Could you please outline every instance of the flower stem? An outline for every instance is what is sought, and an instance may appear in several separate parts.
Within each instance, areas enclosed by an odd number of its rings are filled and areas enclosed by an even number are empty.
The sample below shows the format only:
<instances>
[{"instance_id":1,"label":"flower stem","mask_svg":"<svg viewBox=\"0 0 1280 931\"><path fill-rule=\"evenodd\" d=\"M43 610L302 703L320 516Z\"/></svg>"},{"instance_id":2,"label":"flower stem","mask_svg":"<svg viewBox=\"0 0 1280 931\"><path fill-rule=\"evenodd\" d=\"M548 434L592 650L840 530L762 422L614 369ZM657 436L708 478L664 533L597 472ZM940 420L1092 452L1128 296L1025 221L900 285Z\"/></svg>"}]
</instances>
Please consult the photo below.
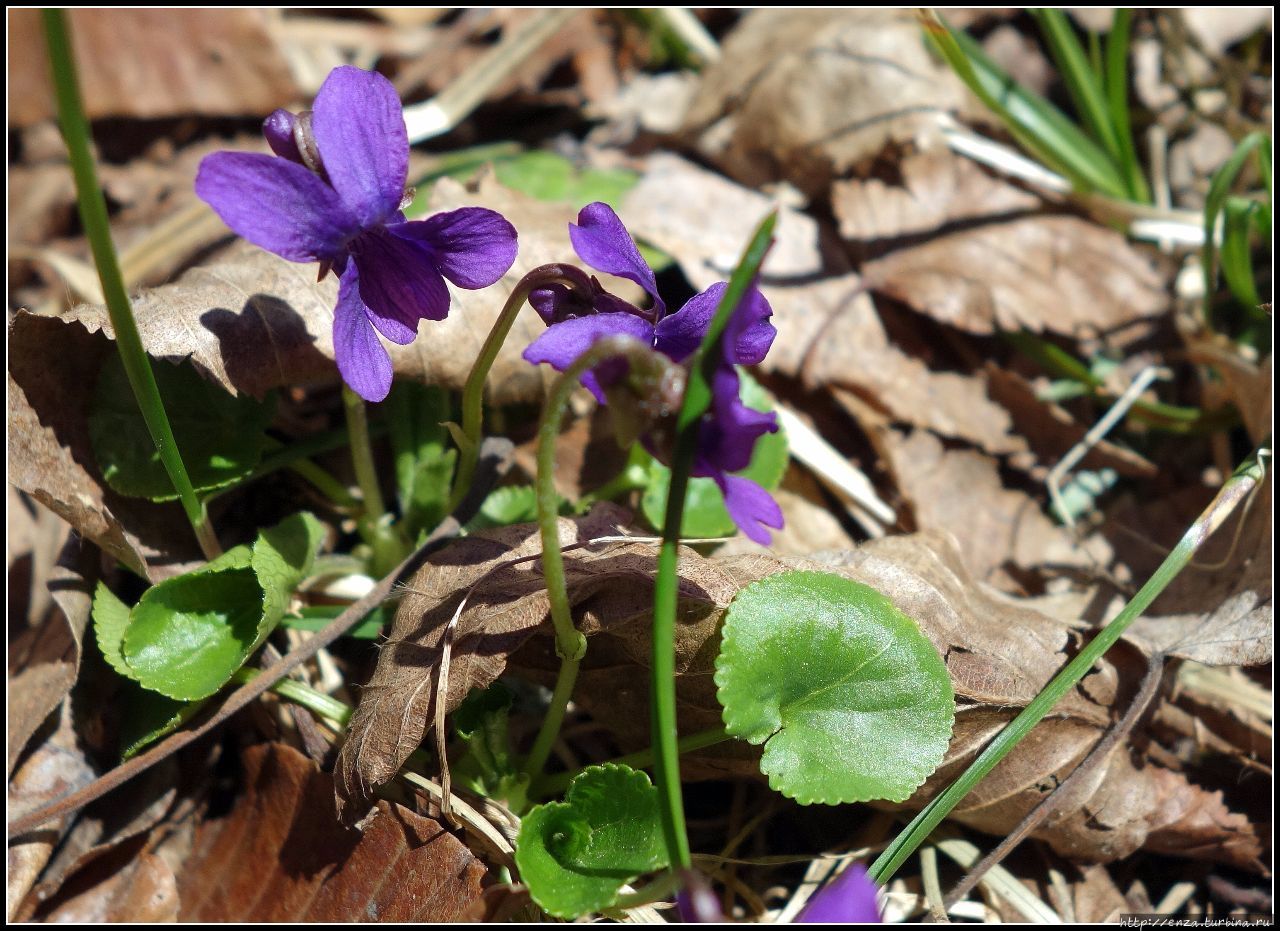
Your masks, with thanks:
<instances>
[{"instance_id":1,"label":"flower stem","mask_svg":"<svg viewBox=\"0 0 1280 931\"><path fill-rule=\"evenodd\" d=\"M371 445L365 401L344 383L342 394L353 467L363 500L363 516L358 523L361 535L373 550L373 575L380 578L404 556L404 547L386 511L378 480Z\"/></svg>"},{"instance_id":2,"label":"flower stem","mask_svg":"<svg viewBox=\"0 0 1280 931\"><path fill-rule=\"evenodd\" d=\"M461 437L455 436L459 446L459 457L452 494L446 511L451 514L458 506L471 486L478 459L483 423L483 397L486 380L496 358L529 294L535 290L557 284L572 288L581 288L586 280L583 274L570 266L548 264L534 269L518 282L505 303L473 364L464 387L461 404Z\"/></svg>"},{"instance_id":3,"label":"flower stem","mask_svg":"<svg viewBox=\"0 0 1280 931\"><path fill-rule=\"evenodd\" d=\"M684 754L715 745L730 739L723 725L681 738L678 742L679 754ZM557 795L565 791L576 776L580 775L583 769L546 776L529 791L532 797L541 798ZM648 747L641 750L605 761L607 763L624 765L637 769L652 768L654 756L654 747Z\"/></svg>"},{"instance_id":4,"label":"flower stem","mask_svg":"<svg viewBox=\"0 0 1280 931\"><path fill-rule=\"evenodd\" d=\"M761 222L731 278L692 363L684 399L678 415L676 440L654 592L654 618L652 630L651 699L655 781L659 791L660 811L670 864L675 869L690 869L691 857L684 816L680 775L676 705L675 630L678 590L678 549L687 486L696 450L701 419L712 401L710 379L721 356L719 344L730 317L758 273L769 246L777 215L772 213Z\"/></svg>"},{"instance_id":5,"label":"flower stem","mask_svg":"<svg viewBox=\"0 0 1280 931\"><path fill-rule=\"evenodd\" d=\"M80 217L94 260L119 351L132 389L151 436L205 557L211 560L223 552L203 506L198 500L180 453L134 319L111 236L105 200L98 182L89 143L90 133L81 98L65 12L59 8L42 10L60 121L76 186Z\"/></svg>"},{"instance_id":6,"label":"flower stem","mask_svg":"<svg viewBox=\"0 0 1280 931\"><path fill-rule=\"evenodd\" d=\"M992 741L958 778L919 812L870 867L869 874L878 885L884 886L903 863L966 795L1034 728L1070 689L1075 686L1102 656L1186 566L1199 548L1266 474L1262 459L1270 454L1268 448L1257 452L1238 468L1149 580L1125 606L1044 688Z\"/></svg>"},{"instance_id":7,"label":"flower stem","mask_svg":"<svg viewBox=\"0 0 1280 931\"><path fill-rule=\"evenodd\" d=\"M564 410L582 374L609 358L626 355L636 348L647 350L639 341L626 337L608 337L597 342L577 359L554 383L542 414L538 434L536 497L541 538L543 572L548 594L550 616L555 630L557 655L562 659L551 703L523 769L532 783L541 772L560 727L582 658L586 651L586 639L573 625L566 587L564 564L559 535L559 496L554 485L555 451Z\"/></svg>"}]
</instances>

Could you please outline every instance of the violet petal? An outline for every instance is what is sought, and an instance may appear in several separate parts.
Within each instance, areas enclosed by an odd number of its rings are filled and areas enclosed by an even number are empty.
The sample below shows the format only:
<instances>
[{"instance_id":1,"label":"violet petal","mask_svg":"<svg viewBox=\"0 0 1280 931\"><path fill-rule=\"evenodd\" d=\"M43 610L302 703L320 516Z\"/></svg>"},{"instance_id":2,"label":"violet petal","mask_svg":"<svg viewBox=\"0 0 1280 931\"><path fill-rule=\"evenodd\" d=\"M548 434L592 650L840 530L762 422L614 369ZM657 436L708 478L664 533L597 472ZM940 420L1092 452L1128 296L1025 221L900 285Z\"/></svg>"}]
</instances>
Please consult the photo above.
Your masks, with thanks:
<instances>
[{"instance_id":1,"label":"violet petal","mask_svg":"<svg viewBox=\"0 0 1280 931\"><path fill-rule=\"evenodd\" d=\"M883 921L877 904L876 887L860 864L853 864L825 886L814 896L795 919L796 923L878 923Z\"/></svg>"},{"instance_id":2,"label":"violet petal","mask_svg":"<svg viewBox=\"0 0 1280 931\"><path fill-rule=\"evenodd\" d=\"M351 212L365 228L382 223L397 211L404 193L408 164L408 140L400 101L392 84L382 75L350 66L342 66L332 70L317 94L313 104L312 129L329 180Z\"/></svg>"},{"instance_id":3,"label":"violet petal","mask_svg":"<svg viewBox=\"0 0 1280 931\"><path fill-rule=\"evenodd\" d=\"M648 346L652 344L653 328L646 320L628 313L607 313L575 318L552 325L526 348L522 357L535 365L546 361L561 373L598 340L610 336L631 336ZM603 404L606 399L596 373L615 380L627 372L626 366L602 366L593 372L584 373L580 381Z\"/></svg>"},{"instance_id":4,"label":"violet petal","mask_svg":"<svg viewBox=\"0 0 1280 931\"><path fill-rule=\"evenodd\" d=\"M534 364L549 363L558 371L564 371L597 340L610 336L630 336L648 345L652 344L653 326L641 318L625 313L608 313L576 318L552 325L528 346L523 355L524 359Z\"/></svg>"},{"instance_id":5,"label":"violet petal","mask_svg":"<svg viewBox=\"0 0 1280 931\"><path fill-rule=\"evenodd\" d=\"M335 357L339 371L346 383L366 401L375 402L385 399L390 389L393 374L391 361L385 347L381 344L368 316L360 294L358 268L354 263L349 265L340 280L338 299L334 314L333 340Z\"/></svg>"},{"instance_id":6,"label":"violet petal","mask_svg":"<svg viewBox=\"0 0 1280 931\"><path fill-rule=\"evenodd\" d=\"M444 280L434 266L432 258L425 248L415 243L389 234L381 229L370 229L352 243L352 256L360 271L361 294L374 326L389 340L402 344L413 342L419 319L442 320L448 315L450 299Z\"/></svg>"},{"instance_id":7,"label":"violet petal","mask_svg":"<svg viewBox=\"0 0 1280 931\"><path fill-rule=\"evenodd\" d=\"M728 284L720 281L692 298L678 311L662 319L657 326L655 347L676 361L684 361L700 346ZM753 285L747 291L731 318L724 337L725 357L734 364L753 365L762 362L777 332L769 320L772 314L771 307L757 288Z\"/></svg>"},{"instance_id":8,"label":"violet petal","mask_svg":"<svg viewBox=\"0 0 1280 931\"><path fill-rule=\"evenodd\" d=\"M218 152L207 156L200 163L195 182L196 193L212 207L228 227L251 243L291 261L306 262L324 258L334 259L343 253L348 241L359 229L358 222L347 210L336 193L318 177L302 166L287 160L259 153Z\"/></svg>"},{"instance_id":9,"label":"violet petal","mask_svg":"<svg viewBox=\"0 0 1280 931\"><path fill-rule=\"evenodd\" d=\"M778 430L776 414L754 410L742 402L739 395L739 379L735 370L727 365L717 369L712 381L712 414L701 425L693 474L697 476L713 475L718 472L738 472L748 467L757 440L765 434Z\"/></svg>"},{"instance_id":10,"label":"violet petal","mask_svg":"<svg viewBox=\"0 0 1280 931\"><path fill-rule=\"evenodd\" d=\"M458 287L473 289L484 288L498 281L511 267L517 255L517 231L500 213L485 208L465 207L435 215L425 220L409 222L388 227L389 231L398 236L418 242L429 249L441 274Z\"/></svg>"},{"instance_id":11,"label":"violet petal","mask_svg":"<svg viewBox=\"0 0 1280 931\"><path fill-rule=\"evenodd\" d=\"M769 545L772 536L765 527L780 529L783 525L783 516L779 507L772 497L762 486L747 478L722 473L714 477L723 494L726 508L735 525L752 540L762 545Z\"/></svg>"},{"instance_id":12,"label":"violet petal","mask_svg":"<svg viewBox=\"0 0 1280 931\"><path fill-rule=\"evenodd\" d=\"M773 311L767 300L753 283L747 290L731 317L725 331L723 344L726 361L740 365L756 365L763 361L776 335L776 329L770 321Z\"/></svg>"},{"instance_id":13,"label":"violet petal","mask_svg":"<svg viewBox=\"0 0 1280 931\"><path fill-rule=\"evenodd\" d=\"M658 294L655 274L642 257L632 238L614 211L607 204L598 202L587 205L580 211L577 225L569 224L570 238L576 252L586 263L597 270L630 280L641 286L653 299L659 320L665 312L665 306Z\"/></svg>"},{"instance_id":14,"label":"violet petal","mask_svg":"<svg viewBox=\"0 0 1280 931\"><path fill-rule=\"evenodd\" d=\"M277 109L264 120L262 131L265 139L275 155L300 165L304 163L294 138L294 128L297 122L297 115L285 109Z\"/></svg>"}]
</instances>

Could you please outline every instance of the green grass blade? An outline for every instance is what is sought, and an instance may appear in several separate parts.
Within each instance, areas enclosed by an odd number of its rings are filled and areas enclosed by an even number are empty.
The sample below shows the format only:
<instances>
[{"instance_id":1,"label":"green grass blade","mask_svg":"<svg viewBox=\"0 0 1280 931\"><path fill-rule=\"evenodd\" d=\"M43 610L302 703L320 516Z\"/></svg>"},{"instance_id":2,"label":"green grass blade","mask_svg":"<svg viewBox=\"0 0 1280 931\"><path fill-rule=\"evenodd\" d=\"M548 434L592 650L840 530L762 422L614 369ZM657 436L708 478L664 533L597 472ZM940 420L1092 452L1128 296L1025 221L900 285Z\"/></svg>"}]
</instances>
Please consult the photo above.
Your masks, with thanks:
<instances>
[{"instance_id":1,"label":"green grass blade","mask_svg":"<svg viewBox=\"0 0 1280 931\"><path fill-rule=\"evenodd\" d=\"M1250 247L1250 237L1260 205L1255 201L1239 197L1229 197L1224 206L1223 240L1220 253L1223 276L1231 292L1237 300L1254 314L1263 313L1260 309L1261 301L1256 287Z\"/></svg>"},{"instance_id":2,"label":"green grass blade","mask_svg":"<svg viewBox=\"0 0 1280 931\"><path fill-rule=\"evenodd\" d=\"M1127 62L1131 29L1132 10L1122 8L1116 10L1112 26L1105 44L1104 86L1111 125L1114 129L1119 147L1118 158L1122 172L1128 183L1132 198L1143 203L1151 203L1151 193L1137 156L1133 142L1128 94Z\"/></svg>"},{"instance_id":3,"label":"green grass blade","mask_svg":"<svg viewBox=\"0 0 1280 931\"><path fill-rule=\"evenodd\" d=\"M1118 163L1119 145L1110 119L1102 85L1064 12L1058 9L1041 9L1031 11L1042 31L1051 55L1061 74L1080 117L1095 141L1101 144L1114 161Z\"/></svg>"},{"instance_id":4,"label":"green grass blade","mask_svg":"<svg viewBox=\"0 0 1280 931\"><path fill-rule=\"evenodd\" d=\"M1214 235L1219 217L1223 210L1231 188L1240 174L1249 155L1256 151L1267 194L1266 214L1262 224L1269 233L1270 228L1271 174L1271 141L1263 132L1254 132L1245 137L1237 146L1233 153L1213 177L1206 199L1204 213L1204 227L1205 243L1202 249L1201 260L1204 283L1204 298L1203 311L1206 321L1211 322L1211 309L1217 282L1218 260L1219 254Z\"/></svg>"},{"instance_id":5,"label":"green grass blade","mask_svg":"<svg viewBox=\"0 0 1280 931\"><path fill-rule=\"evenodd\" d=\"M1080 190L1098 192L1117 199L1127 199L1127 190L1107 153L1048 101L1022 87L985 55L977 43L963 32L951 29L930 10L921 16L926 33L944 59L973 92L1000 118L1018 142L1045 165L1065 176Z\"/></svg>"}]
</instances>

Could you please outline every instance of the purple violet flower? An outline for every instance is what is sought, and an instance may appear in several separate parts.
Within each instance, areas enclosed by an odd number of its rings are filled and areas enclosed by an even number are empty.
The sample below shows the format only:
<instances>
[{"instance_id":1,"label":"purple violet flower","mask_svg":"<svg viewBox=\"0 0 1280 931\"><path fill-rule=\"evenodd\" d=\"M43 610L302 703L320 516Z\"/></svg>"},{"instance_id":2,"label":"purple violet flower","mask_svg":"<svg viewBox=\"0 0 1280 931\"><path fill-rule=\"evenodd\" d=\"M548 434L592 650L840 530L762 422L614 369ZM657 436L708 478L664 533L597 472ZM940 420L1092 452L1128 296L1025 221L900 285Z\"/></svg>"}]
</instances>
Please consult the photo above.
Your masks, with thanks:
<instances>
[{"instance_id":1,"label":"purple violet flower","mask_svg":"<svg viewBox=\"0 0 1280 931\"><path fill-rule=\"evenodd\" d=\"M445 279L462 288L477 289L493 284L509 270L517 254L516 231L498 212L482 208L463 208L408 223L401 211L408 169L408 139L400 102L391 82L379 74L344 65L332 70L317 94L311 111L296 115L278 109L264 122L263 133L276 156L243 152L218 152L201 161L194 188L234 232L260 247L294 262L321 261L320 274L335 270L340 280L333 330L334 353L340 373L348 385L367 401L380 401L388 395L393 375L390 357L376 334L400 345L413 342L419 319L443 320L451 303Z\"/></svg>"},{"instance_id":2,"label":"purple violet flower","mask_svg":"<svg viewBox=\"0 0 1280 931\"><path fill-rule=\"evenodd\" d=\"M593 277L591 300L558 285L531 293L530 302L549 328L527 348L523 357L533 364L545 362L562 372L598 339L608 336L631 336L679 363L688 359L700 345L727 285L720 281L689 300L681 309L669 315L657 290L655 276L615 212L603 202L586 206L569 229L575 251L591 268L638 283L654 301L647 312L605 291ZM734 366L761 363L777 332L769 320L773 310L753 284L732 315L721 344L723 353L712 382L713 403L701 426L692 476L712 478L722 491L727 509L735 524L754 541L767 545L771 537L766 527L781 528L782 511L764 488L747 478L730 474L747 468L758 437L777 430L776 415L749 409L739 398L740 381ZM627 369L604 365L583 376L583 382L603 404L605 400L601 380L609 384L622 378ZM656 444L645 442L652 453Z\"/></svg>"},{"instance_id":3,"label":"purple violet flower","mask_svg":"<svg viewBox=\"0 0 1280 931\"><path fill-rule=\"evenodd\" d=\"M877 903L877 889L862 866L855 862L820 890L805 906L796 918L796 923L878 923L883 921Z\"/></svg>"}]
</instances>

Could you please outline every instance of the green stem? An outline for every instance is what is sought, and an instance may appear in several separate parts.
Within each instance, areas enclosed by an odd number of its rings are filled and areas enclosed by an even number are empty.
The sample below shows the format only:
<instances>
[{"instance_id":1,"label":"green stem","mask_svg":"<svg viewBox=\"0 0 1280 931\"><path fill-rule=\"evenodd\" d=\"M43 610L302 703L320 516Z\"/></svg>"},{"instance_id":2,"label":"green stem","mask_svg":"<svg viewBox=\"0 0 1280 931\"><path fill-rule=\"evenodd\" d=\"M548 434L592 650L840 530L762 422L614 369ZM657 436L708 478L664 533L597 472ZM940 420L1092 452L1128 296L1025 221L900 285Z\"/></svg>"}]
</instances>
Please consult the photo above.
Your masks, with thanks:
<instances>
[{"instance_id":1,"label":"green stem","mask_svg":"<svg viewBox=\"0 0 1280 931\"><path fill-rule=\"evenodd\" d=\"M387 513L378 480L370 439L366 405L362 398L344 383L342 394L353 467L363 501L363 517L358 523L362 536L373 550L373 574L380 578L403 558L404 547L395 530Z\"/></svg>"},{"instance_id":2,"label":"green stem","mask_svg":"<svg viewBox=\"0 0 1280 931\"><path fill-rule=\"evenodd\" d=\"M549 706L540 726L531 750L524 763L523 770L532 781L538 777L545 765L560 730L581 664L581 658L562 658L561 664ZM583 649L585 653L585 639Z\"/></svg>"},{"instance_id":3,"label":"green stem","mask_svg":"<svg viewBox=\"0 0 1280 931\"><path fill-rule=\"evenodd\" d=\"M478 460L483 424L483 399L486 380L496 358L529 294L534 290L559 284L574 289L588 288L587 300L589 300L589 282L583 273L569 266L550 264L534 269L517 283L504 305L473 364L464 387L461 404L461 437L455 435L459 448L459 457L452 494L446 512L451 513L458 507L470 488Z\"/></svg>"},{"instance_id":4,"label":"green stem","mask_svg":"<svg viewBox=\"0 0 1280 931\"><path fill-rule=\"evenodd\" d=\"M340 509L350 511L360 509L360 502L348 490L346 486L331 474L308 459L298 459L287 465L287 468L311 484Z\"/></svg>"},{"instance_id":5,"label":"green stem","mask_svg":"<svg viewBox=\"0 0 1280 931\"><path fill-rule=\"evenodd\" d=\"M81 219L93 256L125 371L151 436L205 557L211 560L223 552L192 485L180 453L134 319L111 236L105 200L98 182L90 147L90 132L81 99L65 13L62 9L44 9L43 19L60 119L74 177Z\"/></svg>"},{"instance_id":6,"label":"green stem","mask_svg":"<svg viewBox=\"0 0 1280 931\"><path fill-rule=\"evenodd\" d=\"M548 595L550 616L555 630L557 655L562 659L551 703L523 769L533 782L539 776L558 733L587 644L585 638L573 625L566 587L564 564L559 535L559 512L560 498L554 483L555 451L564 410L582 375L606 359L626 355L637 347L645 348L638 341L624 337L608 337L597 342L577 359L553 384L542 414L538 434L536 497L542 546L543 573Z\"/></svg>"},{"instance_id":7,"label":"green stem","mask_svg":"<svg viewBox=\"0 0 1280 931\"><path fill-rule=\"evenodd\" d=\"M349 705L331 696L316 690L297 680L285 678L273 684L269 689L284 698L309 710L332 723L339 730L344 729L355 711ZM233 674L231 681L241 684L251 681L260 674L260 669L242 668Z\"/></svg>"},{"instance_id":8,"label":"green stem","mask_svg":"<svg viewBox=\"0 0 1280 931\"><path fill-rule=\"evenodd\" d=\"M348 445L348 430L344 427L292 441L286 444L274 440L270 455L265 456L249 473L230 485L215 490L203 496L206 506L212 501L248 483L285 468L289 468L294 462L331 451ZM380 436L388 430L386 423L376 422L369 425L369 438Z\"/></svg>"},{"instance_id":9,"label":"green stem","mask_svg":"<svg viewBox=\"0 0 1280 931\"><path fill-rule=\"evenodd\" d=\"M679 739L677 746L681 755L721 743L730 738L723 725ZM532 789L530 795L541 798L560 794L566 790L573 779L584 770L558 773L543 778ZM653 766L654 752L652 746L644 749L603 762L629 766L636 769L647 769Z\"/></svg>"},{"instance_id":10,"label":"green stem","mask_svg":"<svg viewBox=\"0 0 1280 931\"><path fill-rule=\"evenodd\" d=\"M1098 633L993 740L954 783L925 806L884 851L868 871L878 885L884 885L946 816L1031 730L1092 667L1150 605L1190 561L1195 553L1263 477L1265 470L1261 459L1270 452L1260 450L1236 471L1145 585L1111 622Z\"/></svg>"},{"instance_id":11,"label":"green stem","mask_svg":"<svg viewBox=\"0 0 1280 931\"><path fill-rule=\"evenodd\" d=\"M659 790L660 812L671 867L689 870L691 858L684 816L680 775L676 699L675 645L674 641L678 591L678 550L685 497L695 454L701 419L712 403L711 380L722 357L719 344L730 317L752 284L770 244L777 215L772 213L761 222L731 278L692 364L684 399L678 415L676 441L656 578L652 638L651 697L655 782Z\"/></svg>"}]
</instances>

